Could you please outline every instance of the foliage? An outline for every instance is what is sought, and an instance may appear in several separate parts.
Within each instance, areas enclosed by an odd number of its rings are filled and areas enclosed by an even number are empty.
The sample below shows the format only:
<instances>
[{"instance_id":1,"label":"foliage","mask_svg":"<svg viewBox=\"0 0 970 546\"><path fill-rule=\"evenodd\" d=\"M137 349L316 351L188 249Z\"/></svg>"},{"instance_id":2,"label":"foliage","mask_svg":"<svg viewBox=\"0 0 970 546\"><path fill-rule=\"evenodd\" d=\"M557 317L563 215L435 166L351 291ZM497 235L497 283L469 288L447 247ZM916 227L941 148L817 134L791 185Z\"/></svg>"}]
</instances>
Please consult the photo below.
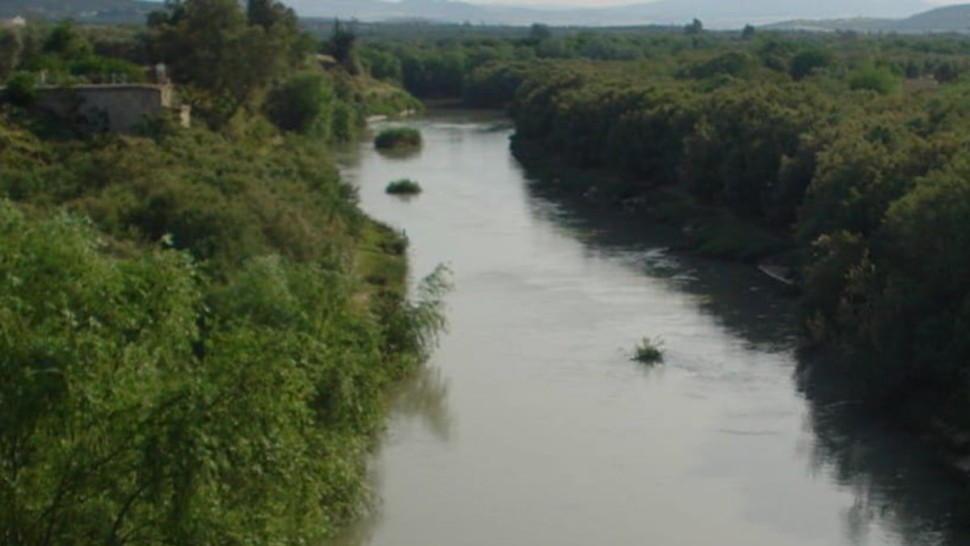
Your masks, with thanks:
<instances>
[{"instance_id":1,"label":"foliage","mask_svg":"<svg viewBox=\"0 0 970 546\"><path fill-rule=\"evenodd\" d=\"M423 107L422 103L392 82L378 81L366 75L356 76L351 76L340 70L329 73L335 82L338 97L347 104L355 109L359 119L353 120L358 124L364 123L363 114L394 116L421 111Z\"/></svg>"},{"instance_id":2,"label":"foliage","mask_svg":"<svg viewBox=\"0 0 970 546\"><path fill-rule=\"evenodd\" d=\"M0 82L6 80L17 67L22 51L23 45L20 33L16 31L8 29L0 29Z\"/></svg>"},{"instance_id":3,"label":"foliage","mask_svg":"<svg viewBox=\"0 0 970 546\"><path fill-rule=\"evenodd\" d=\"M176 82L192 86L201 93L194 104L213 126L220 127L272 82L303 60L298 58L303 45L298 32L294 14L276 5L269 8L274 15L268 16L263 9L251 9L250 14L258 19L251 20L236 0L190 0L166 4L166 10L155 14L150 20L150 37L154 60L166 62Z\"/></svg>"},{"instance_id":4,"label":"foliage","mask_svg":"<svg viewBox=\"0 0 970 546\"><path fill-rule=\"evenodd\" d=\"M176 79L221 132L198 126L188 130L160 118L144 125L138 134L73 140L57 121L7 106L0 114L0 299L0 542L27 546L53 544L318 544L357 514L367 499L364 457L382 421L386 388L426 358L443 323L441 296L447 285L447 272L438 271L419 286L413 302L406 297L406 239L366 218L356 206L355 190L340 180L322 136L351 138L369 105L415 102L369 80L336 80L315 67L297 71L302 45L291 13L276 2L252 1L245 16L235 1L189 0L169 3L154 19L149 42L174 62ZM65 25L49 37L46 30L27 29L22 67L55 70L69 76L132 67L125 60L97 56ZM241 60L261 64L255 74L229 75L219 65L194 66L199 59ZM26 71L11 80L7 94L21 90L25 103L36 76ZM260 112L264 111L286 132L280 133Z\"/></svg>"},{"instance_id":5,"label":"foliage","mask_svg":"<svg viewBox=\"0 0 970 546\"><path fill-rule=\"evenodd\" d=\"M526 79L536 68L534 64L525 62L511 63L494 62L483 65L471 72L465 79L463 86L463 103L473 107L505 107L511 104L517 91Z\"/></svg>"},{"instance_id":6,"label":"foliage","mask_svg":"<svg viewBox=\"0 0 970 546\"><path fill-rule=\"evenodd\" d=\"M879 67L869 65L858 68L848 75L848 82L851 89L856 90L866 90L875 92L884 95L890 94L898 91L900 87L899 79L887 67Z\"/></svg>"},{"instance_id":7,"label":"foliage","mask_svg":"<svg viewBox=\"0 0 970 546\"><path fill-rule=\"evenodd\" d=\"M791 59L790 76L797 81L803 79L818 70L823 69L832 63L832 55L825 51L817 49L811 49L800 52Z\"/></svg>"},{"instance_id":8,"label":"foliage","mask_svg":"<svg viewBox=\"0 0 970 546\"><path fill-rule=\"evenodd\" d=\"M227 534L271 542L316 541L354 514L363 489L361 460L367 435L379 423L382 385L423 356L441 319L437 301L443 279L433 278L418 303L404 308L394 296L385 296L373 312L389 315L377 322L354 309L353 280L338 272L272 255L251 258L223 284L196 274L188 257L170 250L138 249L125 258L113 257L91 227L65 214L35 222L6 202L0 208L0 261L7 273L0 289L0 326L9 334L1 339L3 473L0 533L5 543L28 544L60 543L91 544L213 543Z\"/></svg>"},{"instance_id":9,"label":"foliage","mask_svg":"<svg viewBox=\"0 0 970 546\"><path fill-rule=\"evenodd\" d=\"M86 39L75 27L71 21L64 21L59 24L51 31L43 45L42 51L47 54L55 55L65 59L74 59L85 56L91 53L91 45Z\"/></svg>"},{"instance_id":10,"label":"foliage","mask_svg":"<svg viewBox=\"0 0 970 546\"><path fill-rule=\"evenodd\" d=\"M86 79L95 83L132 83L144 81L145 77L144 71L139 66L124 60L112 59L96 55L86 55L76 60L69 65L68 70L72 75L86 77Z\"/></svg>"},{"instance_id":11,"label":"foliage","mask_svg":"<svg viewBox=\"0 0 970 546\"><path fill-rule=\"evenodd\" d=\"M0 495L5 509L0 517L0 536L9 544L81 543L86 539L106 543L132 539L139 522L143 525L163 519L173 499L162 490L170 471L163 454L151 449L149 438L163 433L163 422L173 423L191 371L192 344L199 338L195 320L201 302L190 266L176 253L147 252L133 259L110 259L88 225L63 215L41 222L28 220L9 203L0 204L0 258L5 274L0 293L0 328L9 335L2 336L2 433L3 459Z\"/></svg>"},{"instance_id":12,"label":"foliage","mask_svg":"<svg viewBox=\"0 0 970 546\"><path fill-rule=\"evenodd\" d=\"M339 65L345 69L350 75L357 75L362 71L356 57L355 46L357 38L353 30L349 28L338 20L335 20L332 34L329 41L325 45L325 50L332 55Z\"/></svg>"},{"instance_id":13,"label":"foliage","mask_svg":"<svg viewBox=\"0 0 970 546\"><path fill-rule=\"evenodd\" d=\"M664 360L663 341L659 338L652 338L644 337L639 344L635 346L632 359L638 362L650 365L660 363Z\"/></svg>"},{"instance_id":14,"label":"foliage","mask_svg":"<svg viewBox=\"0 0 970 546\"><path fill-rule=\"evenodd\" d=\"M8 80L6 88L4 92L4 99L17 106L29 106L36 98L36 78L33 74L25 72L21 72L16 74Z\"/></svg>"},{"instance_id":15,"label":"foliage","mask_svg":"<svg viewBox=\"0 0 970 546\"><path fill-rule=\"evenodd\" d=\"M384 81L399 82L402 77L402 69L401 60L396 56L389 52L379 48L370 47L362 49L359 55L359 59L363 69L374 78Z\"/></svg>"},{"instance_id":16,"label":"foliage","mask_svg":"<svg viewBox=\"0 0 970 546\"><path fill-rule=\"evenodd\" d=\"M704 29L703 24L698 18L694 18L691 23L685 26L684 29L685 34L692 35L697 35L702 33Z\"/></svg>"},{"instance_id":17,"label":"foliage","mask_svg":"<svg viewBox=\"0 0 970 546\"><path fill-rule=\"evenodd\" d=\"M374 144L376 148L385 150L415 148L420 147L422 142L421 134L419 130L411 127L395 127L383 130L375 137Z\"/></svg>"},{"instance_id":18,"label":"foliage","mask_svg":"<svg viewBox=\"0 0 970 546\"><path fill-rule=\"evenodd\" d=\"M422 192L420 184L410 179L400 179L389 183L386 188L386 193L393 195L416 195Z\"/></svg>"},{"instance_id":19,"label":"foliage","mask_svg":"<svg viewBox=\"0 0 970 546\"><path fill-rule=\"evenodd\" d=\"M313 132L325 136L331 134L330 124L332 117L333 104L335 100L332 85L328 84L324 75L317 72L307 71L295 75L288 80L280 84L271 91L265 105L267 116L276 126L285 131L292 131L305 134Z\"/></svg>"},{"instance_id":20,"label":"foliage","mask_svg":"<svg viewBox=\"0 0 970 546\"><path fill-rule=\"evenodd\" d=\"M24 72L42 73L45 83L52 84L140 82L144 80L144 72L140 66L126 59L101 55L95 50L88 33L66 21L51 28L32 26L23 31L0 31L0 80L15 67Z\"/></svg>"}]
</instances>

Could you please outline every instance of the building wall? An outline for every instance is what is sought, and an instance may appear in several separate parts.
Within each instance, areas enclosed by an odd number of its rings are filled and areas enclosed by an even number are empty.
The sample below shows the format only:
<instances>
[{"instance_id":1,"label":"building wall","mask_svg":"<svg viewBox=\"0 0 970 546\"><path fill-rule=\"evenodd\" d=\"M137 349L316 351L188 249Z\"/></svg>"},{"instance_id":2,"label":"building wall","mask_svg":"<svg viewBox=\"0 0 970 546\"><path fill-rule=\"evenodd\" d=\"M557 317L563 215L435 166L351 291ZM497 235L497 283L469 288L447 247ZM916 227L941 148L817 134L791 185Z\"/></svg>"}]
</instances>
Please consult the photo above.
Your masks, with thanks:
<instances>
[{"instance_id":1,"label":"building wall","mask_svg":"<svg viewBox=\"0 0 970 546\"><path fill-rule=\"evenodd\" d=\"M146 118L157 116L169 109L174 109L174 99L172 89L168 86L144 85L80 85L68 88L39 88L35 107L72 120L81 130L92 132L129 132ZM184 126L188 124L188 113L186 109L175 109Z\"/></svg>"}]
</instances>

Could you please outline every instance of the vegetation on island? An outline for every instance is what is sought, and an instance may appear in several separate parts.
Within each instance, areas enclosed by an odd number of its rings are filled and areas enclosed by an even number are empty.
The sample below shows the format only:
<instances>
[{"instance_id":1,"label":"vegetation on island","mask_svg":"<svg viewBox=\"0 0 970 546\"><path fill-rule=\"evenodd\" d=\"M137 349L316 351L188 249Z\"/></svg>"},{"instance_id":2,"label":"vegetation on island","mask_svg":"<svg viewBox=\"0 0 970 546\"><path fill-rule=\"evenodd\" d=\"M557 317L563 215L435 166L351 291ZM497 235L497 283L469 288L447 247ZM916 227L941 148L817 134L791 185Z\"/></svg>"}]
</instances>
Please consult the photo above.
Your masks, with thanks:
<instances>
[{"instance_id":1,"label":"vegetation on island","mask_svg":"<svg viewBox=\"0 0 970 546\"><path fill-rule=\"evenodd\" d=\"M402 150L415 149L420 147L422 143L422 139L420 131L411 127L396 127L383 130L375 137L374 142L375 147L380 150Z\"/></svg>"},{"instance_id":2,"label":"vegetation on island","mask_svg":"<svg viewBox=\"0 0 970 546\"><path fill-rule=\"evenodd\" d=\"M386 188L386 193L393 195L416 195L422 193L422 188L419 183L410 179L400 179L389 183Z\"/></svg>"},{"instance_id":3,"label":"vegetation on island","mask_svg":"<svg viewBox=\"0 0 970 546\"><path fill-rule=\"evenodd\" d=\"M645 364L650 365L661 363L664 359L663 342L661 338L653 338L645 337L636 345L632 356L632 360Z\"/></svg>"},{"instance_id":4,"label":"vegetation on island","mask_svg":"<svg viewBox=\"0 0 970 546\"><path fill-rule=\"evenodd\" d=\"M251 0L244 10L235 0L190 0L168 3L133 40L118 62L163 61L197 116L190 130L165 117L146 121L133 135L77 133L70 123L13 100L0 104L0 501L0 543L14 545L317 544L358 514L367 501L365 455L382 423L386 390L425 359L443 322L439 299L447 286L446 271L437 271L421 284L414 300L407 299L406 238L366 217L356 206L356 190L339 179L327 142L355 137L370 109L364 97L351 90L367 88L369 80L320 63L312 40L298 31L294 14L276 1ZM72 68L73 52L103 48L87 33L65 24L30 26L22 33L9 76L39 79L39 71L61 66L70 82L88 77ZM67 37L68 47L46 47Z\"/></svg>"}]
</instances>

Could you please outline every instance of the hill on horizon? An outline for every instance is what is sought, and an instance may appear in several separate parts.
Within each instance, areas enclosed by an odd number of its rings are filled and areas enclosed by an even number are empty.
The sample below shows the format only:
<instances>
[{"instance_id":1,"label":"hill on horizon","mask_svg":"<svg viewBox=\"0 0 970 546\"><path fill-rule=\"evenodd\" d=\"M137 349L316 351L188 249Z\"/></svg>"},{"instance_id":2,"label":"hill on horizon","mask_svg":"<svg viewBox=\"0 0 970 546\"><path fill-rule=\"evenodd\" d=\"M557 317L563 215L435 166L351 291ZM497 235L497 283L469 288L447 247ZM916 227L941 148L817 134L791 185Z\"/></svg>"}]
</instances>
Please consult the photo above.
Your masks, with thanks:
<instances>
[{"instance_id":1,"label":"hill on horizon","mask_svg":"<svg viewBox=\"0 0 970 546\"><path fill-rule=\"evenodd\" d=\"M476 4L454 0L404 0L397 2L382 0L283 0L305 18L329 18L356 19L367 22L421 20L438 23L461 23L526 26L537 22L560 26L617 26L682 25L697 17L707 28L722 29L739 28L747 24L778 30L889 32L970 32L970 4L945 6L927 10L924 0L820 0L810 3L793 0L749 0L745 2L726 2L722 0L659 0L611 7L591 8L549 7L537 8L504 4ZM82 23L141 23L152 10L160 8L161 0L1 0L0 19L21 16L31 19L54 20L70 18Z\"/></svg>"},{"instance_id":2,"label":"hill on horizon","mask_svg":"<svg viewBox=\"0 0 970 546\"><path fill-rule=\"evenodd\" d=\"M749 0L745 2L725 2L721 0L660 0L619 6L591 8L546 7L541 9L504 4L478 4L448 0L404 0L400 2L377 0L292 0L291 5L304 17L327 17L354 18L364 21L423 19L440 22L486 24L527 25L537 22L555 25L576 26L591 26L667 24L684 24L697 17L709 28L739 28L747 24L762 24L794 18L874 17L893 18L908 16L925 10L927 6L920 0L820 0L810 3L794 0Z\"/></svg>"},{"instance_id":3,"label":"hill on horizon","mask_svg":"<svg viewBox=\"0 0 970 546\"><path fill-rule=\"evenodd\" d=\"M970 4L960 4L942 7L918 14L898 22L895 27L897 31L906 32L970 32Z\"/></svg>"},{"instance_id":4,"label":"hill on horizon","mask_svg":"<svg viewBox=\"0 0 970 546\"><path fill-rule=\"evenodd\" d=\"M936 8L902 19L875 19L863 18L841 19L801 19L784 21L763 27L772 30L796 30L830 32L834 31L891 32L912 34L927 33L970 33L970 4L959 4Z\"/></svg>"},{"instance_id":5,"label":"hill on horizon","mask_svg":"<svg viewBox=\"0 0 970 546\"><path fill-rule=\"evenodd\" d=\"M0 18L10 18L21 16L27 19L53 20L72 19L84 23L90 22L103 23L132 23L143 22L150 12L159 8L161 3L137 0L1 0L0 5Z\"/></svg>"}]
</instances>

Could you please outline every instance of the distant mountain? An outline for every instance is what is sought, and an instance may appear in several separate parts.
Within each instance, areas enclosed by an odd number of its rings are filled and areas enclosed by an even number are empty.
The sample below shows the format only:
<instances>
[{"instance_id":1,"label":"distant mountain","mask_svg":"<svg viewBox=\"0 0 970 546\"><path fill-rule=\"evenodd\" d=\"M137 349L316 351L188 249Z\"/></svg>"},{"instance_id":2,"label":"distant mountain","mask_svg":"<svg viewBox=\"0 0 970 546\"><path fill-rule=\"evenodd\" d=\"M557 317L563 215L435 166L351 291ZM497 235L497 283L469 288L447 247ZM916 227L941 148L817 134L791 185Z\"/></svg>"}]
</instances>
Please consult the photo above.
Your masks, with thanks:
<instances>
[{"instance_id":1,"label":"distant mountain","mask_svg":"<svg viewBox=\"0 0 970 546\"><path fill-rule=\"evenodd\" d=\"M926 11L923 0L747 0L658 0L621 6L594 8L533 8L514 5L514 0L505 5L468 3L458 0L405 0L394 2L383 0L282 0L304 17L335 17L365 21L420 20L435 22L504 25L529 25L536 22L565 26L591 26L682 25L697 17L709 28L739 28L749 23L771 29L822 31L902 32L911 33L938 32L970 32L970 4L949 6ZM0 18L22 16L28 19L54 20L71 18L83 23L142 23L151 11L160 7L160 0L0 0Z\"/></svg>"},{"instance_id":2,"label":"distant mountain","mask_svg":"<svg viewBox=\"0 0 970 546\"><path fill-rule=\"evenodd\" d=\"M664 24L684 24L696 17L712 28L738 28L748 23L757 24L795 18L898 17L909 16L926 8L921 0L817 0L809 3L799 0L749 0L745 1L705 0L660 0L615 7L585 8L529 8L512 5L478 4L447 0L405 0L398 2L375 0L292 0L291 4L303 17L329 17L354 18L364 21L412 19L459 23L464 22L493 24L526 25L536 22L558 25L590 26Z\"/></svg>"},{"instance_id":3,"label":"distant mountain","mask_svg":"<svg viewBox=\"0 0 970 546\"><path fill-rule=\"evenodd\" d=\"M858 18L848 18L844 19L800 19L790 20L764 25L760 28L770 30L820 32L851 31L870 33L875 32L887 32L900 22L896 19Z\"/></svg>"},{"instance_id":4,"label":"distant mountain","mask_svg":"<svg viewBox=\"0 0 970 546\"><path fill-rule=\"evenodd\" d=\"M942 33L949 32L970 33L970 3L937 8L902 19L822 19L785 21L765 26L764 28L779 30L840 31L915 33Z\"/></svg>"},{"instance_id":5,"label":"distant mountain","mask_svg":"<svg viewBox=\"0 0 970 546\"><path fill-rule=\"evenodd\" d=\"M962 4L938 8L908 18L898 22L895 26L896 30L902 32L915 32L919 33L932 32L970 32L970 4Z\"/></svg>"},{"instance_id":6,"label":"distant mountain","mask_svg":"<svg viewBox=\"0 0 970 546\"><path fill-rule=\"evenodd\" d=\"M811 1L793 0L756 0L736 1L714 0L661 0L653 3L616 8L611 10L622 16L647 16L658 22L688 22L695 17L701 19L708 27L720 27L739 28L748 23L759 24L786 19L801 18L845 18L868 17L893 18L909 16L925 9L925 4L918 0L817 0Z\"/></svg>"},{"instance_id":7,"label":"distant mountain","mask_svg":"<svg viewBox=\"0 0 970 546\"><path fill-rule=\"evenodd\" d=\"M56 20L68 18L81 22L96 23L142 23L151 11L160 7L159 3L148 2L136 0L0 0L0 18L9 18L21 16L27 19Z\"/></svg>"}]
</instances>

